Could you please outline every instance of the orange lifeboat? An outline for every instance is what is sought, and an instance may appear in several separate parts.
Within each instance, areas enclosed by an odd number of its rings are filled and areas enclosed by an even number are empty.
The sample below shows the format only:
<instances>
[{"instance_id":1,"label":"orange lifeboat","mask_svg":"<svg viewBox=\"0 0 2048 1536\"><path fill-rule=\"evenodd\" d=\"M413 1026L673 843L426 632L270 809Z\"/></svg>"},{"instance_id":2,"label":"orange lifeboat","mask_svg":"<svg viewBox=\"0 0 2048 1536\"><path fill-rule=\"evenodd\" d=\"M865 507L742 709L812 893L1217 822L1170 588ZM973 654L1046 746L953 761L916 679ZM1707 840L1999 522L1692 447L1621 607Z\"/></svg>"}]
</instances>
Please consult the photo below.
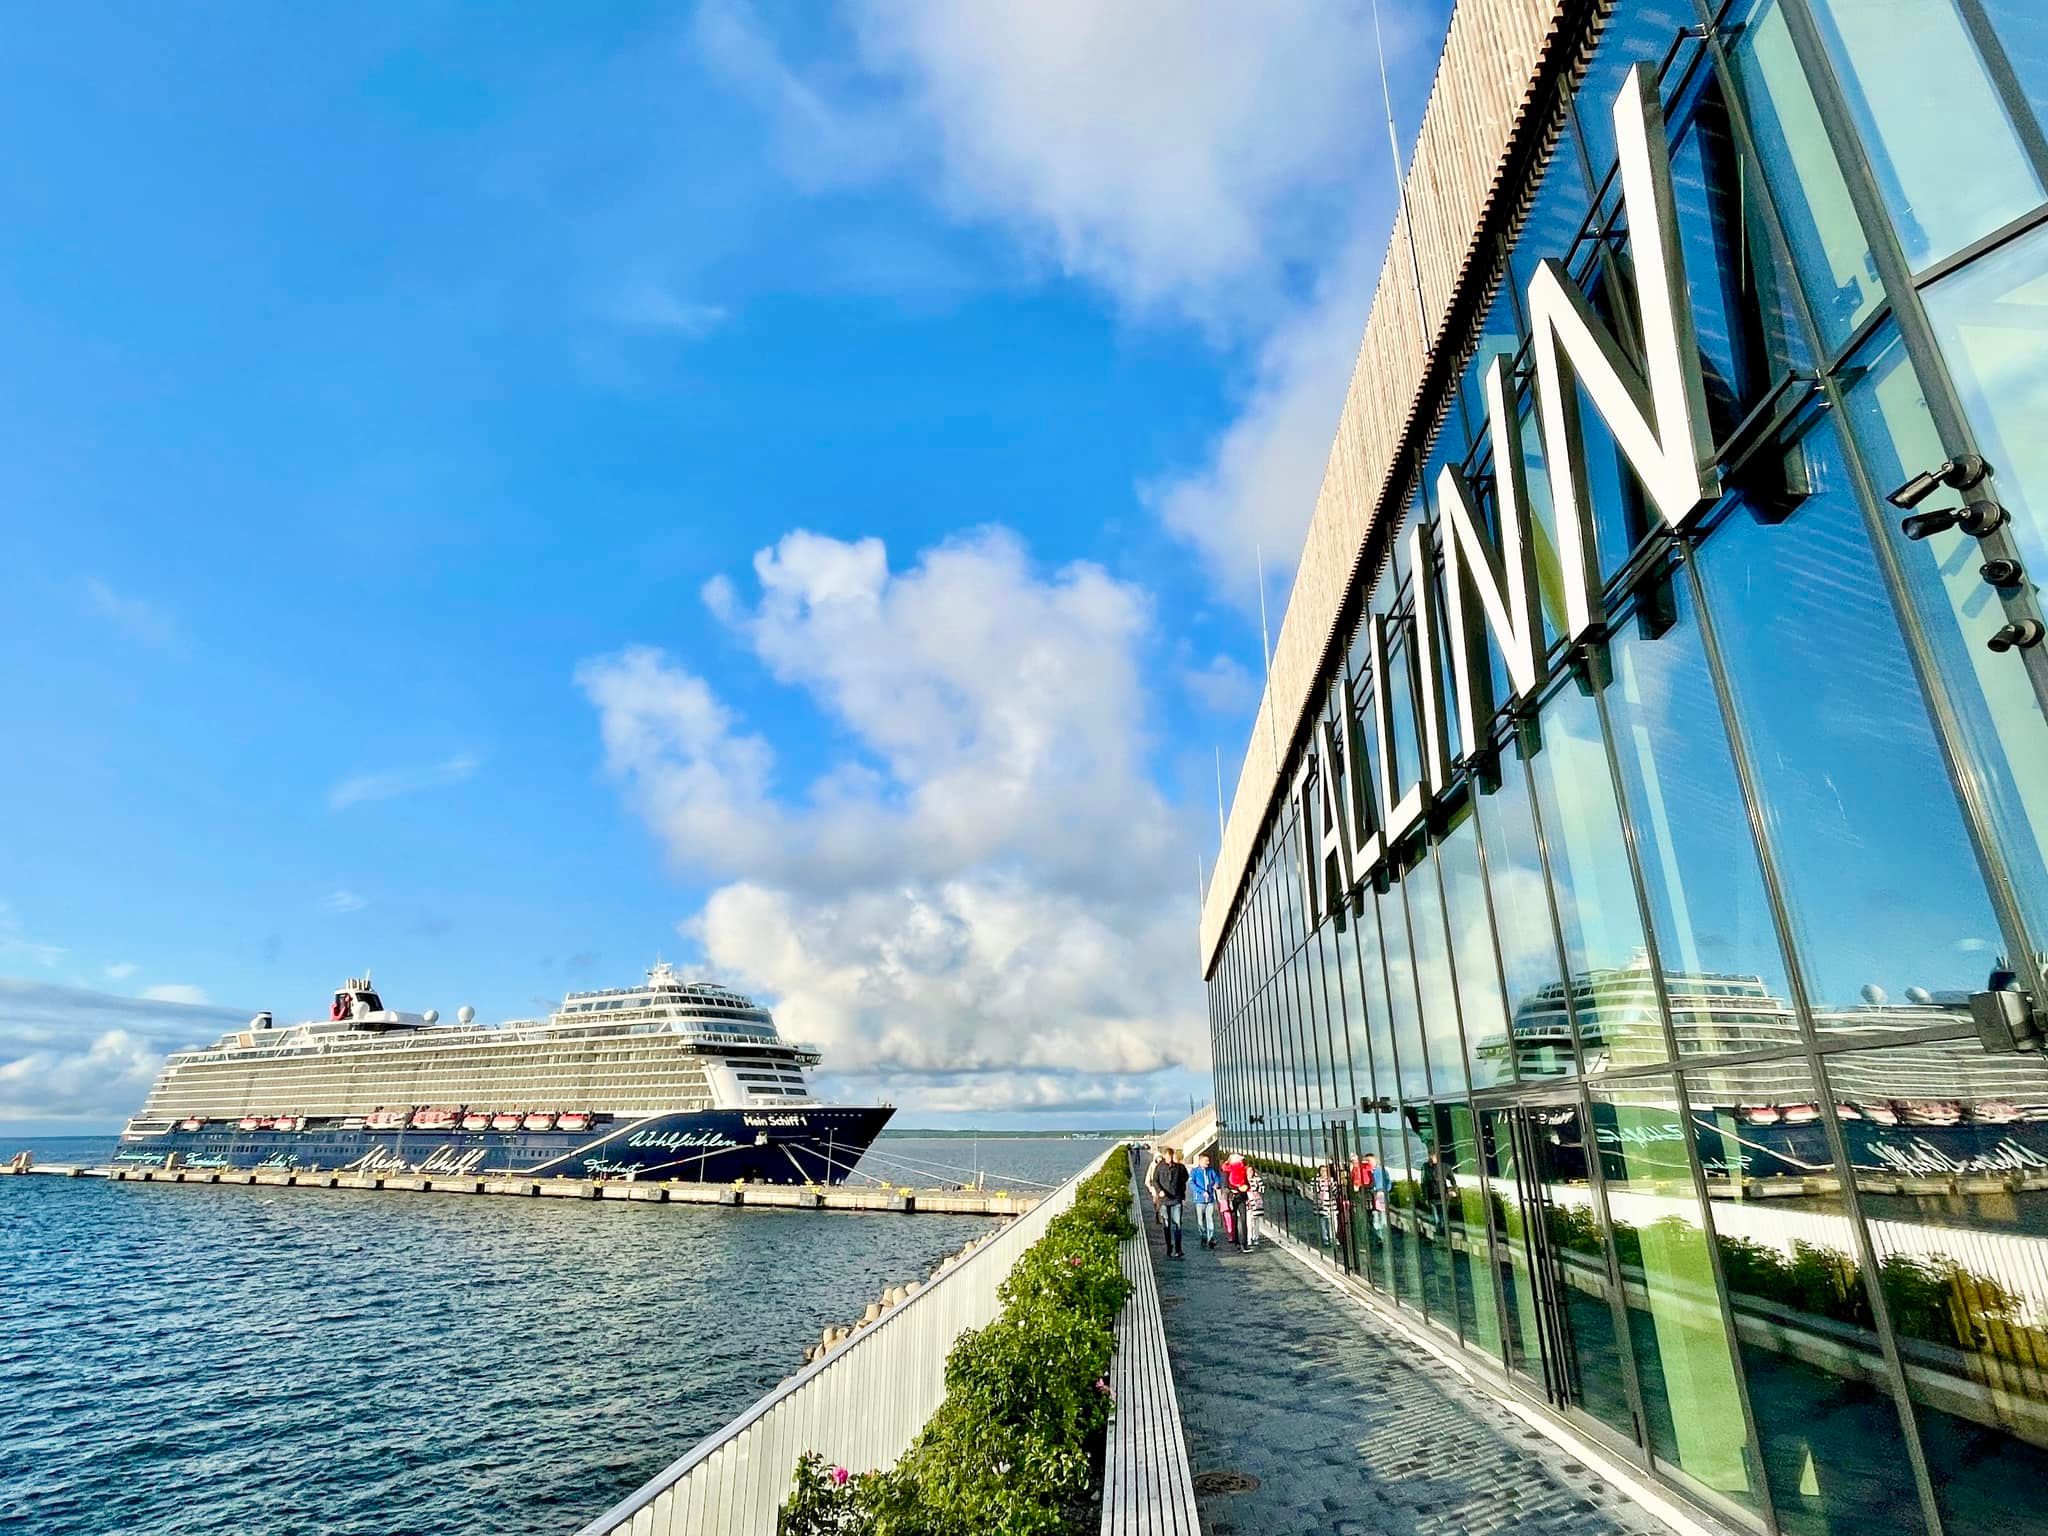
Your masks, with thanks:
<instances>
[{"instance_id":1,"label":"orange lifeboat","mask_svg":"<svg viewBox=\"0 0 2048 1536\"><path fill-rule=\"evenodd\" d=\"M565 1112L558 1117L557 1128L563 1131L574 1132L586 1131L590 1127L592 1116L587 1112Z\"/></svg>"},{"instance_id":2,"label":"orange lifeboat","mask_svg":"<svg viewBox=\"0 0 2048 1536\"><path fill-rule=\"evenodd\" d=\"M523 1126L527 1131L547 1131L554 1128L556 1118L551 1112L530 1112L524 1117Z\"/></svg>"},{"instance_id":3,"label":"orange lifeboat","mask_svg":"<svg viewBox=\"0 0 2048 1536\"><path fill-rule=\"evenodd\" d=\"M486 1130L490 1124L490 1117L480 1112L472 1111L464 1115L461 1122L461 1128L466 1132L478 1132Z\"/></svg>"},{"instance_id":4,"label":"orange lifeboat","mask_svg":"<svg viewBox=\"0 0 2048 1536\"><path fill-rule=\"evenodd\" d=\"M206 1123L204 1119L197 1117L187 1117L179 1122L178 1129L188 1132L198 1131L203 1128Z\"/></svg>"},{"instance_id":5,"label":"orange lifeboat","mask_svg":"<svg viewBox=\"0 0 2048 1536\"><path fill-rule=\"evenodd\" d=\"M413 1117L409 1109L387 1109L381 1108L372 1112L366 1119L365 1124L367 1129L382 1131L404 1130Z\"/></svg>"},{"instance_id":6,"label":"orange lifeboat","mask_svg":"<svg viewBox=\"0 0 2048 1536\"><path fill-rule=\"evenodd\" d=\"M417 1130L441 1130L452 1129L458 1124L459 1114L455 1109L428 1107L417 1111L413 1117L412 1127Z\"/></svg>"},{"instance_id":7,"label":"orange lifeboat","mask_svg":"<svg viewBox=\"0 0 2048 1536\"><path fill-rule=\"evenodd\" d=\"M519 1130L522 1124L522 1116L516 1112L499 1112L491 1117L489 1123L492 1130L500 1132L507 1132Z\"/></svg>"},{"instance_id":8,"label":"orange lifeboat","mask_svg":"<svg viewBox=\"0 0 2048 1536\"><path fill-rule=\"evenodd\" d=\"M262 1118L253 1115L243 1117L237 1121L237 1128L242 1131L253 1131L264 1127L267 1123Z\"/></svg>"}]
</instances>

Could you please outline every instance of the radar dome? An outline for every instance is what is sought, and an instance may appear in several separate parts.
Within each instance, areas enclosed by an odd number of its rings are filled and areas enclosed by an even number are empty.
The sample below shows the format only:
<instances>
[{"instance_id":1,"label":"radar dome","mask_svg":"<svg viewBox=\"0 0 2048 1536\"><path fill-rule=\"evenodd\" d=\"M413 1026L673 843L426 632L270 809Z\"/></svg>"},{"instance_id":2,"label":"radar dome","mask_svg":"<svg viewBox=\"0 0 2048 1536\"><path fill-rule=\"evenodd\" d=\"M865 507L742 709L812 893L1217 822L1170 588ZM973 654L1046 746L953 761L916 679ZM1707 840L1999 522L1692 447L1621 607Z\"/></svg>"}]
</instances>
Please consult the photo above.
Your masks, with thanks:
<instances>
[{"instance_id":1,"label":"radar dome","mask_svg":"<svg viewBox=\"0 0 2048 1536\"><path fill-rule=\"evenodd\" d=\"M432 1025L437 1022L439 1017L438 1010L430 1008L424 1012L422 1016L424 1020L428 1025Z\"/></svg>"},{"instance_id":2,"label":"radar dome","mask_svg":"<svg viewBox=\"0 0 2048 1536\"><path fill-rule=\"evenodd\" d=\"M1907 988L1905 994L1908 1001L1917 1005L1925 1006L1933 1003L1934 999L1932 993L1924 987L1915 985Z\"/></svg>"},{"instance_id":3,"label":"radar dome","mask_svg":"<svg viewBox=\"0 0 2048 1536\"><path fill-rule=\"evenodd\" d=\"M460 1023L466 1025L472 1023L475 1017L475 1009L468 1005L464 1005L458 1009L457 1017Z\"/></svg>"},{"instance_id":4,"label":"radar dome","mask_svg":"<svg viewBox=\"0 0 2048 1536\"><path fill-rule=\"evenodd\" d=\"M1860 990L1861 999L1866 1003L1873 1006L1883 1006L1887 1001L1887 994L1884 988L1874 983L1867 983Z\"/></svg>"}]
</instances>

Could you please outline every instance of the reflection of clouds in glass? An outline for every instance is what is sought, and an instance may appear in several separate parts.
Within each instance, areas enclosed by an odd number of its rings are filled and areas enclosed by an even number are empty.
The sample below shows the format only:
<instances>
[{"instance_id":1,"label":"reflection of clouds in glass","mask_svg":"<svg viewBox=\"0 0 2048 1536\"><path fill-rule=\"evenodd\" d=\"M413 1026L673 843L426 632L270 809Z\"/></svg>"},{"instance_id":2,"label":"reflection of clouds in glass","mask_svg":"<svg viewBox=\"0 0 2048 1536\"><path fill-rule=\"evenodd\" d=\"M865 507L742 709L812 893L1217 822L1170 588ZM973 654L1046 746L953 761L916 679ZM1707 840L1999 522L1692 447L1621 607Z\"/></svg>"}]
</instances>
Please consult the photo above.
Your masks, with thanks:
<instances>
[{"instance_id":1,"label":"reflection of clouds in glass","mask_svg":"<svg viewBox=\"0 0 2048 1536\"><path fill-rule=\"evenodd\" d=\"M1938 991L1981 985L1984 967L1953 948L1955 935L1997 936L1955 797L1887 597L1873 575L1874 563L1860 509L1847 482L1838 430L1824 421L1803 440L1813 491L1787 522L1767 527L1738 514L1704 547L1699 560L1812 995L1819 1005L1850 1006L1869 982L1900 996L1910 984Z\"/></svg>"},{"instance_id":2,"label":"reflection of clouds in glass","mask_svg":"<svg viewBox=\"0 0 2048 1536\"><path fill-rule=\"evenodd\" d=\"M2048 416L2048 271L2048 230L2017 241L1932 288L1927 308L1984 453L1997 468L2000 499L2014 515L2014 527L2030 560L2048 558L2048 529L2043 528L2043 509L2031 505L2030 488L2048 483L2048 436L2039 427Z\"/></svg>"},{"instance_id":3,"label":"reflection of clouds in glass","mask_svg":"<svg viewBox=\"0 0 2048 1536\"><path fill-rule=\"evenodd\" d=\"M1534 870L1496 865L1489 871L1496 910L1502 914L1499 935L1504 967L1511 978L1536 974L1555 974L1555 945L1549 931L1549 915L1541 876Z\"/></svg>"}]
</instances>

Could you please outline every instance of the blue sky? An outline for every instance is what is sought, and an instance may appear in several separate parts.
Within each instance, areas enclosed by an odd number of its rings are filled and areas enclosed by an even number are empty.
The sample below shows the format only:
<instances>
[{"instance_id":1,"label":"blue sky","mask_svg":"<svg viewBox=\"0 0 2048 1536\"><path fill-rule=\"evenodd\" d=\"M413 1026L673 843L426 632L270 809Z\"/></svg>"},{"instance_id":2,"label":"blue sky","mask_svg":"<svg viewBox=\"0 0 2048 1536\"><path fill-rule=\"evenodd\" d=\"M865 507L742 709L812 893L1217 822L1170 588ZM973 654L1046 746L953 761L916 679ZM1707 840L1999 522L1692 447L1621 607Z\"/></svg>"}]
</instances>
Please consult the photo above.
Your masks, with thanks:
<instances>
[{"instance_id":1,"label":"blue sky","mask_svg":"<svg viewBox=\"0 0 2048 1536\"><path fill-rule=\"evenodd\" d=\"M77 7L29 17L0 64L0 333L0 519L10 579L0 641L0 1126L38 1130L117 1123L168 1049L264 1008L299 1018L345 973L372 966L394 1005L510 1018L546 1009L569 987L623 983L661 952L767 996L791 1033L821 1041L833 1092L892 1097L910 1123L1121 1123L1203 1091L1207 1044L1195 955L1195 863L1215 850L1214 756L1232 784L1261 667L1252 546L1265 543L1276 622L1392 219L1370 9L1331 0L1272 15L1231 7L896 3L761 7ZM1413 137L1449 8L1435 0L1384 9L1402 139Z\"/></svg>"}]
</instances>

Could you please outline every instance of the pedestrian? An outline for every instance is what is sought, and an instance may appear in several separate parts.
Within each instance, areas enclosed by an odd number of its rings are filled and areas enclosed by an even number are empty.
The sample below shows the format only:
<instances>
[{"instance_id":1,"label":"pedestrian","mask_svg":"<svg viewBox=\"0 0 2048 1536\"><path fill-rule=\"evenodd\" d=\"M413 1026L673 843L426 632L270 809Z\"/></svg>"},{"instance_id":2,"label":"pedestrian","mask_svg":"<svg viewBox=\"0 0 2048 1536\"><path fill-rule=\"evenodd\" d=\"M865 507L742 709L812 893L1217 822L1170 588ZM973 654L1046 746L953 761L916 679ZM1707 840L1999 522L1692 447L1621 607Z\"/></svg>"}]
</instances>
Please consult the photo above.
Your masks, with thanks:
<instances>
[{"instance_id":1,"label":"pedestrian","mask_svg":"<svg viewBox=\"0 0 2048 1536\"><path fill-rule=\"evenodd\" d=\"M1321 1223L1323 1245L1327 1248L1335 1244L1338 1208L1336 1172L1333 1165L1326 1162L1319 1168L1314 1186L1316 1206Z\"/></svg>"},{"instance_id":2,"label":"pedestrian","mask_svg":"<svg viewBox=\"0 0 2048 1536\"><path fill-rule=\"evenodd\" d=\"M1198 1155L1197 1165L1190 1173L1189 1183L1201 1247L1213 1250L1217 1244L1217 1215L1223 1178L1213 1165L1212 1155L1205 1151Z\"/></svg>"},{"instance_id":3,"label":"pedestrian","mask_svg":"<svg viewBox=\"0 0 2048 1536\"><path fill-rule=\"evenodd\" d=\"M1184 1258L1183 1239L1183 1208L1189 1185L1189 1170L1178 1158L1173 1148L1167 1148L1164 1154L1166 1161L1158 1167L1158 1180L1161 1193L1165 1235L1168 1255L1174 1258Z\"/></svg>"},{"instance_id":4,"label":"pedestrian","mask_svg":"<svg viewBox=\"0 0 2048 1536\"><path fill-rule=\"evenodd\" d=\"M1227 1206L1227 1228L1240 1251L1249 1251L1249 1235L1247 1210L1252 1174L1242 1152L1232 1152L1222 1168Z\"/></svg>"},{"instance_id":5,"label":"pedestrian","mask_svg":"<svg viewBox=\"0 0 2048 1536\"><path fill-rule=\"evenodd\" d=\"M1432 1149L1427 1155L1420 1182L1422 1209L1421 1213L1424 1241L1433 1241L1439 1232L1442 1215L1443 1183L1441 1166L1438 1153Z\"/></svg>"},{"instance_id":6,"label":"pedestrian","mask_svg":"<svg viewBox=\"0 0 2048 1536\"><path fill-rule=\"evenodd\" d=\"M1154 1143L1148 1158L1144 1184L1153 1206L1155 1222L1164 1228L1163 1197L1158 1179L1163 1160L1170 1157L1172 1150Z\"/></svg>"},{"instance_id":7,"label":"pedestrian","mask_svg":"<svg viewBox=\"0 0 2048 1536\"><path fill-rule=\"evenodd\" d=\"M1365 1159L1371 1215L1371 1229L1376 1237L1384 1235L1387 1225L1387 1215L1391 1190L1391 1178L1385 1166L1379 1163L1375 1155L1369 1154Z\"/></svg>"},{"instance_id":8,"label":"pedestrian","mask_svg":"<svg viewBox=\"0 0 2048 1536\"><path fill-rule=\"evenodd\" d=\"M1246 1252L1258 1247L1258 1229L1265 1207L1265 1183L1262 1172L1254 1165L1249 1170L1249 1183L1246 1201L1244 1228L1247 1237Z\"/></svg>"}]
</instances>

